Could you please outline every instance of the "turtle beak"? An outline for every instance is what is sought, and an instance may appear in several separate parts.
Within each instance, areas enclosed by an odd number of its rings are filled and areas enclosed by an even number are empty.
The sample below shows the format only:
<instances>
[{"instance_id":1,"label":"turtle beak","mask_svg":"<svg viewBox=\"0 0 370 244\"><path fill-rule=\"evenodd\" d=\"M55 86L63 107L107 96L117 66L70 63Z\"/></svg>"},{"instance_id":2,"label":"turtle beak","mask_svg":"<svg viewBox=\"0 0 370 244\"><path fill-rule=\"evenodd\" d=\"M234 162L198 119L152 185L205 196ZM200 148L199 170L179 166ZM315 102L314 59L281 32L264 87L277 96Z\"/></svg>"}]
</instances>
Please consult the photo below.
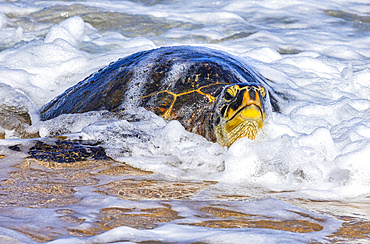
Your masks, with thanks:
<instances>
[{"instance_id":1,"label":"turtle beak","mask_svg":"<svg viewBox=\"0 0 370 244\"><path fill-rule=\"evenodd\" d=\"M257 136L258 129L261 129L263 126L263 119L264 115L260 107L256 105L248 105L240 110L237 115L233 117L233 118L226 122L225 127L225 132L231 135L234 134L240 137L247 137L252 140Z\"/></svg>"},{"instance_id":2,"label":"turtle beak","mask_svg":"<svg viewBox=\"0 0 370 244\"><path fill-rule=\"evenodd\" d=\"M221 122L219 126L217 138L221 145L229 146L238 139L242 137L247 137L252 140L256 138L259 129L263 127L265 116L263 106L265 91L263 87L251 85L242 85L233 85L236 92L233 93L234 97L229 101L225 101L224 108L225 108L221 113ZM229 94L225 97L231 97ZM226 89L225 93L228 92Z\"/></svg>"}]
</instances>

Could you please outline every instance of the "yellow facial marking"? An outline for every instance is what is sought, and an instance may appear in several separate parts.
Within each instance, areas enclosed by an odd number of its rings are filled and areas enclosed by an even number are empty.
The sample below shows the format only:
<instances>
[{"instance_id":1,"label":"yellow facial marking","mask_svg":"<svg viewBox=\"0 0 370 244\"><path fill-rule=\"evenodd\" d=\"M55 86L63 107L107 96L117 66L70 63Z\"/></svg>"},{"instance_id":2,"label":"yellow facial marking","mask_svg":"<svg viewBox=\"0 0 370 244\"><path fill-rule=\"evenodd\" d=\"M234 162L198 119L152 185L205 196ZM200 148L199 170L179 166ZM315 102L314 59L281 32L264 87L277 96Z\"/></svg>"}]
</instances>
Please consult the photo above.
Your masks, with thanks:
<instances>
[{"instance_id":1,"label":"yellow facial marking","mask_svg":"<svg viewBox=\"0 0 370 244\"><path fill-rule=\"evenodd\" d=\"M257 119L261 117L262 115L261 116L261 111L257 108L254 106L248 106L248 107L242 110L240 114L242 117L247 118Z\"/></svg>"},{"instance_id":2,"label":"yellow facial marking","mask_svg":"<svg viewBox=\"0 0 370 244\"><path fill-rule=\"evenodd\" d=\"M234 86L229 86L231 87L227 88L226 92L232 97L235 97L238 93L239 89L240 90L239 86L233 85Z\"/></svg>"}]
</instances>

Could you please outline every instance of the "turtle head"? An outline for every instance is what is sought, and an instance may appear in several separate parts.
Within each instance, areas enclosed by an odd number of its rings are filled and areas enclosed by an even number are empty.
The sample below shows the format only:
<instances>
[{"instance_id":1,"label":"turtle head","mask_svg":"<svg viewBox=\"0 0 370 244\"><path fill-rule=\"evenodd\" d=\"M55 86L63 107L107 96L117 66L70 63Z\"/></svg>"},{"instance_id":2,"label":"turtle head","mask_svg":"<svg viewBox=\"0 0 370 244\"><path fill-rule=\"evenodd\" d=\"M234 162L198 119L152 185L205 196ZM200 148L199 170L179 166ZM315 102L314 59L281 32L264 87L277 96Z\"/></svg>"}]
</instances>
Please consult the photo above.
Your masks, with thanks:
<instances>
[{"instance_id":1,"label":"turtle head","mask_svg":"<svg viewBox=\"0 0 370 244\"><path fill-rule=\"evenodd\" d=\"M265 116L265 106L267 99L267 90L261 85L239 83L226 86L224 88L216 101L214 110L213 121L212 121L218 143L228 147L238 139L242 137L247 137L252 140L256 137L258 130L263 127Z\"/></svg>"}]
</instances>

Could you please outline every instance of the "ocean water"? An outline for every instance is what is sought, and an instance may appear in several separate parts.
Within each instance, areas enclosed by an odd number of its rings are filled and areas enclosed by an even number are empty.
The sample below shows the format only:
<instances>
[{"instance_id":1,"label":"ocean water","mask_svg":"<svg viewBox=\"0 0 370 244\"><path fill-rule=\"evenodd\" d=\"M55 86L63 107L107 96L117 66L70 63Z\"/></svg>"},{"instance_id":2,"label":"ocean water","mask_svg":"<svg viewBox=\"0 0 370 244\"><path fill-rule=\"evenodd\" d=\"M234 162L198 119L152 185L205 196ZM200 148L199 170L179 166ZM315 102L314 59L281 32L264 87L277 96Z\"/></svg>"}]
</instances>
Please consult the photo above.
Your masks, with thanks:
<instances>
[{"instance_id":1,"label":"ocean water","mask_svg":"<svg viewBox=\"0 0 370 244\"><path fill-rule=\"evenodd\" d=\"M52 243L164 242L247 243L291 243L326 242L325 238L340 227L341 221L323 213L320 209L308 210L293 204L291 199L303 199L313 201L368 204L370 197L370 6L367 0L291 1L272 0L252 1L227 0L223 1L142 0L129 1L0 1L0 137L0 155L6 155L1 161L1 180L6 179L14 164L26 156L7 149L13 145L27 145L33 136L47 137L64 135L70 139L99 141L111 158L142 170L153 171L158 179L215 182L212 186L187 202L175 201L166 202L186 219L172 221L150 230L137 229L125 226L117 227L96 236L83 238L70 236L55 239ZM125 112L122 118L107 116L105 112L93 112L76 115L63 115L50 121L40 122L38 109L69 87L113 61L135 52L165 46L186 44L211 47L229 52L243 59L264 76L274 82L274 88L289 99L281 104L281 113L272 113L263 129L254 141L244 138L237 141L228 149L187 131L176 121L169 122L143 109ZM313 233L294 233L281 230L250 228L212 228L187 225L182 223L199 222L198 213L193 206L194 202L199 205L209 202L214 205L223 204L229 208L252 214L266 211L272 217L280 219L288 218L295 211L326 220L323 230ZM94 195L86 198L75 210L86 211L92 202L91 210L112 206L132 206L133 202ZM25 209L27 222L36 216L38 221L54 224L50 209ZM26 244L32 240L18 232L1 224L0 234ZM219 195L252 197L248 200L239 199L218 200ZM158 207L162 204L153 200L136 204ZM369 219L368 208L353 213ZM11 224L14 218L1 216ZM304 220L304 214L293 217Z\"/></svg>"}]
</instances>

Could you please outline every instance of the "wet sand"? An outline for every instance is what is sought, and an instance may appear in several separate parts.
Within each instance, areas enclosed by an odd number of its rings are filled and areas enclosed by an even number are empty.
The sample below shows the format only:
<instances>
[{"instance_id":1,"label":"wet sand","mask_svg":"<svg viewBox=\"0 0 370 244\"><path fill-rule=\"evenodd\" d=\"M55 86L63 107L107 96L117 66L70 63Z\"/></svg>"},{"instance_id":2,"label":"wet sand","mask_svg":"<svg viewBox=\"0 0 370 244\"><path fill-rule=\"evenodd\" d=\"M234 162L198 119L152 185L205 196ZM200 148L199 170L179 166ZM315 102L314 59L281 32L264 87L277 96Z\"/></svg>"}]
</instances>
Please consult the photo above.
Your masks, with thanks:
<instances>
[{"instance_id":1,"label":"wet sand","mask_svg":"<svg viewBox=\"0 0 370 244\"><path fill-rule=\"evenodd\" d=\"M150 172L143 171L109 159L85 161L70 163L60 163L27 158L17 165L13 166L14 170L8 173L8 178L2 181L0 187L0 215L17 221L1 221L0 226L20 232L37 242L43 243L63 237L80 236L87 237L97 235L119 226L126 226L138 229L153 229L164 223L185 218L173 209L172 205L190 207L199 213L197 222L186 221L178 224L216 228L257 228L283 230L288 232L305 233L322 231L325 220L305 213L295 213L306 219L285 219L273 218L266 213L251 214L232 209L228 201L238 199L250 199L250 196L231 196L221 195L217 197L221 201L207 201L191 200L199 193L217 182L164 180ZM291 204L316 212L330 216L343 221L342 227L334 234L327 236L327 241L331 243L342 243L349 242L362 243L370 238L370 206L363 203L351 203L307 200L303 199L280 199ZM103 207L92 213L78 212L81 208L80 203L86 195L100 195L102 200L111 197L130 201L132 207L127 208L117 207ZM53 212L57 218L53 223L34 223L28 211L19 211L23 209L31 209L37 211L49 210ZM154 201L161 207L152 207L149 203ZM10 237L0 236L0 241L6 241ZM0 158L7 158L3 154Z\"/></svg>"}]
</instances>

